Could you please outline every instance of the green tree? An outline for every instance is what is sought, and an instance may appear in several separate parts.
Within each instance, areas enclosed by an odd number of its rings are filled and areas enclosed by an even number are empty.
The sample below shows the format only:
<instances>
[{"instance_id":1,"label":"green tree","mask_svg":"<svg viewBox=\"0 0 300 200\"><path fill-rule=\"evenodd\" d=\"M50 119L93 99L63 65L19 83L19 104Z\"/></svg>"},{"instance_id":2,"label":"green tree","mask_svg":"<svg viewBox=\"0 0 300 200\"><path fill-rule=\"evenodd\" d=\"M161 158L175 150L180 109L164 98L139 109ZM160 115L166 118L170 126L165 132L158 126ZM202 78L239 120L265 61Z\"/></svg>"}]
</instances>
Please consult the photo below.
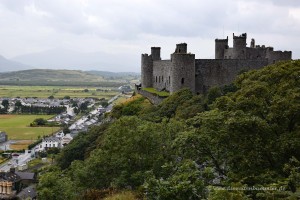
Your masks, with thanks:
<instances>
[{"instance_id":1,"label":"green tree","mask_svg":"<svg viewBox=\"0 0 300 200\"><path fill-rule=\"evenodd\" d=\"M39 183L37 188L38 190L38 199L45 200L56 199L54 200L76 199L76 196L78 196L78 191L72 181L60 171L58 169L54 169L54 170L47 173L46 173L39 178Z\"/></svg>"},{"instance_id":2,"label":"green tree","mask_svg":"<svg viewBox=\"0 0 300 200\"><path fill-rule=\"evenodd\" d=\"M42 126L47 124L47 120L43 118L38 118L34 120L33 123L34 124L38 126Z\"/></svg>"},{"instance_id":3,"label":"green tree","mask_svg":"<svg viewBox=\"0 0 300 200\"><path fill-rule=\"evenodd\" d=\"M144 185L143 185L146 192L146 196L148 200L163 199L172 199L176 200L189 199L193 200L204 199L208 196L205 190L204 180L206 175L200 170L196 163L189 160L185 160L178 164L172 164L174 163L163 165L162 169L167 171L167 177L156 178L153 174L148 177Z\"/></svg>"},{"instance_id":4,"label":"green tree","mask_svg":"<svg viewBox=\"0 0 300 200\"><path fill-rule=\"evenodd\" d=\"M2 106L3 106L7 109L9 106L9 101L7 99L3 99L5 100L2 100Z\"/></svg>"}]
</instances>

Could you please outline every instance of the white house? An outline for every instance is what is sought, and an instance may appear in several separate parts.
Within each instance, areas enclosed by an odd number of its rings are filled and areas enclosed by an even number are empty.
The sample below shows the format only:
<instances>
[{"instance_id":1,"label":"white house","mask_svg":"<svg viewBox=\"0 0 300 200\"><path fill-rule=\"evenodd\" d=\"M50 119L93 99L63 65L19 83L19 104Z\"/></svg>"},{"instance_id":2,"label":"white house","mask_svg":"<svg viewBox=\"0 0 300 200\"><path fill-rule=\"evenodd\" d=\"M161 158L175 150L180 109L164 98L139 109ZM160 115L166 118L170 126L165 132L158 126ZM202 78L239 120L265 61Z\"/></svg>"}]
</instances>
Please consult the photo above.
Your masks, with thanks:
<instances>
[{"instance_id":1,"label":"white house","mask_svg":"<svg viewBox=\"0 0 300 200\"><path fill-rule=\"evenodd\" d=\"M73 141L73 136L72 138L71 134L67 134L61 138L61 143L62 147L65 146L71 142L72 139Z\"/></svg>"},{"instance_id":2,"label":"white house","mask_svg":"<svg viewBox=\"0 0 300 200\"><path fill-rule=\"evenodd\" d=\"M45 138L42 141L42 142L39 147L39 151L47 150L47 149L55 147L60 148L61 148L61 143L60 139L54 136L49 137Z\"/></svg>"}]
</instances>

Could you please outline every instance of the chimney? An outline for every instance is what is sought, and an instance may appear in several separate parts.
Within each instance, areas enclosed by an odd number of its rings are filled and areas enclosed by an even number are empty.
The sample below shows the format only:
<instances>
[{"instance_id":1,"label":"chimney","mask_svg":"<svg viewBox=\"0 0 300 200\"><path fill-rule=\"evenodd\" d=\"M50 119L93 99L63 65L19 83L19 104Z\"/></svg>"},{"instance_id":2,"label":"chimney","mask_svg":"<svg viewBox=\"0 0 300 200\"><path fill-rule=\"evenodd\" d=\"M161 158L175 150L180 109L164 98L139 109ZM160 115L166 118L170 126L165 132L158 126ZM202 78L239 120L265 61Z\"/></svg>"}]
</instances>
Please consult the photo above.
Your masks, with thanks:
<instances>
[{"instance_id":1,"label":"chimney","mask_svg":"<svg viewBox=\"0 0 300 200\"><path fill-rule=\"evenodd\" d=\"M15 168L10 168L10 172L13 173L15 173Z\"/></svg>"}]
</instances>

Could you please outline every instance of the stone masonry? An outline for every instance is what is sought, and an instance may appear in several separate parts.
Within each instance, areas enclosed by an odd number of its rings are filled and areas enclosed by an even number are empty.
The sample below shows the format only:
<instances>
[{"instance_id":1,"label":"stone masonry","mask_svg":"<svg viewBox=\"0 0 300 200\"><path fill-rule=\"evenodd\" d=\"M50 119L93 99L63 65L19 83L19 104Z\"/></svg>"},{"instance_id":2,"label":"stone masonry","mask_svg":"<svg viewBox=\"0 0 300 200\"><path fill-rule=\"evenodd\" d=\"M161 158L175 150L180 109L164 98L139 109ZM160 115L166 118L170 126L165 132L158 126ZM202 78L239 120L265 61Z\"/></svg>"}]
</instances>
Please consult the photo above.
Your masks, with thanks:
<instances>
[{"instance_id":1,"label":"stone masonry","mask_svg":"<svg viewBox=\"0 0 300 200\"><path fill-rule=\"evenodd\" d=\"M185 43L177 44L175 51L171 56L171 60L161 60L160 53L161 47L151 47L151 55L146 54L142 54L141 61L141 88L147 88L152 87L160 91L168 91L172 94L182 88L190 88L194 93L201 94L205 93L210 87L230 84L240 72L247 70L263 68L261 67L283 60L291 60L292 56L292 51L274 51L273 47L265 47L265 45L255 45L255 40L251 39L250 47L247 47L247 34L245 33L239 36L233 35L233 47L228 47L228 37L225 39L215 39L215 59L195 59L195 54L187 53L187 44Z\"/></svg>"}]
</instances>

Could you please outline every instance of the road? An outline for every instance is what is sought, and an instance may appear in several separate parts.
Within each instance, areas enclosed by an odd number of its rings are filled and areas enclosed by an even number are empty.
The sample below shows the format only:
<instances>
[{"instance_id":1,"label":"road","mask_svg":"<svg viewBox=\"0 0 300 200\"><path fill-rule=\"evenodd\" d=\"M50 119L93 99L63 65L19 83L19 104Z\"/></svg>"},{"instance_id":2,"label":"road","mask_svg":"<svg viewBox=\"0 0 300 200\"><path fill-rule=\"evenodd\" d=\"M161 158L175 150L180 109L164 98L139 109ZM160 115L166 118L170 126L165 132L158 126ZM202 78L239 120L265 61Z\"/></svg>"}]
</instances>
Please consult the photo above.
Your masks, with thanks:
<instances>
[{"instance_id":1,"label":"road","mask_svg":"<svg viewBox=\"0 0 300 200\"><path fill-rule=\"evenodd\" d=\"M13 158L4 163L0 165L0 171L2 171L6 172L10 170L10 168L15 167L16 169L17 165L21 165L25 164L31 160L32 159L31 157L31 153L27 153L29 152L27 151L23 154L19 154L19 156L13 156Z\"/></svg>"}]
</instances>

